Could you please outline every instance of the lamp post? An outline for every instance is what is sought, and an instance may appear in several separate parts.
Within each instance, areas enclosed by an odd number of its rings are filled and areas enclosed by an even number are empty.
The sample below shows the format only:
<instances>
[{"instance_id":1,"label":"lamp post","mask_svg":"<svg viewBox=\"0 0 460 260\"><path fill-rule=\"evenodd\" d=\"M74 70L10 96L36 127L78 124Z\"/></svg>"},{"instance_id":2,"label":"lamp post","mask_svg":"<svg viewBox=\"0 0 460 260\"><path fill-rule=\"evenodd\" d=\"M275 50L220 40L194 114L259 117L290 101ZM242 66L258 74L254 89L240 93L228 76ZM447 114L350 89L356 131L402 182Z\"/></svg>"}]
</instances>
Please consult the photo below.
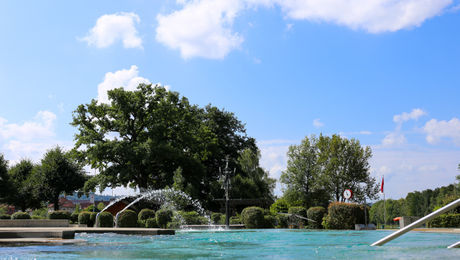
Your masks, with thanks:
<instances>
[{"instance_id":1,"label":"lamp post","mask_svg":"<svg viewBox=\"0 0 460 260\"><path fill-rule=\"evenodd\" d=\"M229 160L229 156L226 156L225 162L226 162L225 168L224 169L222 173L220 166L219 168L220 174L220 178L222 182L223 187L225 191L225 209L226 219L225 223L227 230L229 227L229 200L229 192L231 183L230 178L232 177L232 173L234 174L236 170L234 168L233 172L229 169L228 164Z\"/></svg>"}]
</instances>

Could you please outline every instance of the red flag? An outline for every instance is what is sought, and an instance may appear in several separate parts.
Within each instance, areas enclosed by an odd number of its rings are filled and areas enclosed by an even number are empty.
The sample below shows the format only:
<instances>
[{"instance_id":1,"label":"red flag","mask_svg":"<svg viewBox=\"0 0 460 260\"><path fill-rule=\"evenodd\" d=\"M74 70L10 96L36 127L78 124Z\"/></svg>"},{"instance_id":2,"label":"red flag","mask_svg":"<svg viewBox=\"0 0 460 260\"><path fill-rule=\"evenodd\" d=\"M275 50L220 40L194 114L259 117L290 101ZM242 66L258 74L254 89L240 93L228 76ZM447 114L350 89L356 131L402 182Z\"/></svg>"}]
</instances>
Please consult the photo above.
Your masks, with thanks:
<instances>
[{"instance_id":1,"label":"red flag","mask_svg":"<svg viewBox=\"0 0 460 260\"><path fill-rule=\"evenodd\" d=\"M384 192L384 177L382 176L381 188L380 189L383 194Z\"/></svg>"}]
</instances>

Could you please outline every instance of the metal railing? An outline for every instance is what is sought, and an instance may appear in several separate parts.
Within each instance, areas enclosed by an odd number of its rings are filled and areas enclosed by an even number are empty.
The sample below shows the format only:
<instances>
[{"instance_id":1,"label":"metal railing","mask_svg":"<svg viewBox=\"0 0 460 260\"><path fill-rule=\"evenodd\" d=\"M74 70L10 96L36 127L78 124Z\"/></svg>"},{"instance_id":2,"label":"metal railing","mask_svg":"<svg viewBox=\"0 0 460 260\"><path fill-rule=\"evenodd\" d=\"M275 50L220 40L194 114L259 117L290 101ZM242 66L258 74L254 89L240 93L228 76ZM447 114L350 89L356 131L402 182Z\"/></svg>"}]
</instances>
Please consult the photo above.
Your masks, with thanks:
<instances>
[{"instance_id":1,"label":"metal railing","mask_svg":"<svg viewBox=\"0 0 460 260\"><path fill-rule=\"evenodd\" d=\"M429 221L442 214L459 206L460 206L460 199L455 200L457 201L452 202L445 206L420 219L405 227L397 231L378 241L372 244L371 246L380 246L385 244L385 243L389 242L398 237L420 226ZM451 247L455 247L458 243L451 245Z\"/></svg>"}]
</instances>

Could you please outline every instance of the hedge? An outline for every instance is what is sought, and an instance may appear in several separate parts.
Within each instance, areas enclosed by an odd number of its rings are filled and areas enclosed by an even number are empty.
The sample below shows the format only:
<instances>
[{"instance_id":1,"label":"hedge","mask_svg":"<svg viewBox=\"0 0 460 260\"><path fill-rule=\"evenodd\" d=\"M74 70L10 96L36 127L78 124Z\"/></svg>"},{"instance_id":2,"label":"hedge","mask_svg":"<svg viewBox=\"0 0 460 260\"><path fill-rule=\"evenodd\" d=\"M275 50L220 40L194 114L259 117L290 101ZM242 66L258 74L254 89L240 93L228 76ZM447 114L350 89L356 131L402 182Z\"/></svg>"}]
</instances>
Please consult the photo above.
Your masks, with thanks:
<instances>
[{"instance_id":1,"label":"hedge","mask_svg":"<svg viewBox=\"0 0 460 260\"><path fill-rule=\"evenodd\" d=\"M185 224L190 225L202 225L209 224L209 220L205 217L199 215L196 211L192 211L188 212L187 212L182 211L178 212L181 216L185 223Z\"/></svg>"},{"instance_id":2,"label":"hedge","mask_svg":"<svg viewBox=\"0 0 460 260\"><path fill-rule=\"evenodd\" d=\"M92 227L94 226L96 221L96 217L98 213L99 212L91 212L90 215L90 221L88 226Z\"/></svg>"},{"instance_id":3,"label":"hedge","mask_svg":"<svg viewBox=\"0 0 460 260\"><path fill-rule=\"evenodd\" d=\"M168 222L166 228L171 229L179 229L181 225L180 222L176 221L170 221L172 222Z\"/></svg>"},{"instance_id":4,"label":"hedge","mask_svg":"<svg viewBox=\"0 0 460 260\"><path fill-rule=\"evenodd\" d=\"M212 224L225 224L220 220L222 220L222 216L224 216L224 220L225 218L224 214L220 213L213 213L212 212L211 217Z\"/></svg>"},{"instance_id":5,"label":"hedge","mask_svg":"<svg viewBox=\"0 0 460 260\"><path fill-rule=\"evenodd\" d=\"M241 217L243 224L245 224L246 228L262 228L266 225L265 224L263 209L259 207L248 207L242 210Z\"/></svg>"},{"instance_id":6,"label":"hedge","mask_svg":"<svg viewBox=\"0 0 460 260\"><path fill-rule=\"evenodd\" d=\"M11 219L31 219L31 216L26 212L17 212L11 215Z\"/></svg>"},{"instance_id":7,"label":"hedge","mask_svg":"<svg viewBox=\"0 0 460 260\"><path fill-rule=\"evenodd\" d=\"M276 214L281 212L282 213L287 213L289 208L289 205L286 199L282 198L281 198L277 200L270 206L270 211L272 214Z\"/></svg>"},{"instance_id":8,"label":"hedge","mask_svg":"<svg viewBox=\"0 0 460 260\"><path fill-rule=\"evenodd\" d=\"M349 203L338 202L334 202L329 205L328 210L328 215L324 219L322 225L327 229L354 229L356 224L364 224L364 208L362 205Z\"/></svg>"},{"instance_id":9,"label":"hedge","mask_svg":"<svg viewBox=\"0 0 460 260\"><path fill-rule=\"evenodd\" d=\"M71 216L70 212L63 210L59 210L57 211L53 211L48 214L48 218L51 219L70 219L71 217Z\"/></svg>"},{"instance_id":10,"label":"hedge","mask_svg":"<svg viewBox=\"0 0 460 260\"><path fill-rule=\"evenodd\" d=\"M0 219L11 219L11 215L7 214L0 214Z\"/></svg>"},{"instance_id":11,"label":"hedge","mask_svg":"<svg viewBox=\"0 0 460 260\"><path fill-rule=\"evenodd\" d=\"M145 208L141 210L138 215L138 220L140 220L144 221L150 218L155 218L155 211L151 209Z\"/></svg>"},{"instance_id":12,"label":"hedge","mask_svg":"<svg viewBox=\"0 0 460 260\"><path fill-rule=\"evenodd\" d=\"M118 224L117 222L118 227L137 227L138 223L138 216L135 211L131 210L128 209L119 214L118 219Z\"/></svg>"},{"instance_id":13,"label":"hedge","mask_svg":"<svg viewBox=\"0 0 460 260\"><path fill-rule=\"evenodd\" d=\"M264 218L264 228L275 228L275 227L277 224L277 218L275 216L271 215L265 215Z\"/></svg>"},{"instance_id":14,"label":"hedge","mask_svg":"<svg viewBox=\"0 0 460 260\"><path fill-rule=\"evenodd\" d=\"M99 227L113 227L114 221L113 215L109 212L105 211L100 213L99 214Z\"/></svg>"},{"instance_id":15,"label":"hedge","mask_svg":"<svg viewBox=\"0 0 460 260\"><path fill-rule=\"evenodd\" d=\"M231 225L238 224L242 224L242 221L240 217L236 216L231 216L229 220L229 224L233 224ZM223 222L225 225L225 215L223 215Z\"/></svg>"},{"instance_id":16,"label":"hedge","mask_svg":"<svg viewBox=\"0 0 460 260\"><path fill-rule=\"evenodd\" d=\"M290 224L291 224L296 228L303 228L306 226L307 222L305 219L302 219L307 217L307 211L305 207L300 206L296 206L294 207L290 207L288 211L289 214L297 215L295 216L291 216L289 219ZM301 216L303 218L295 217L297 216Z\"/></svg>"},{"instance_id":17,"label":"hedge","mask_svg":"<svg viewBox=\"0 0 460 260\"><path fill-rule=\"evenodd\" d=\"M327 210L323 207L320 206L316 207L312 207L307 210L307 218L314 221L308 221L308 227L312 229L321 229L323 228L322 223L322 221L324 217L327 213Z\"/></svg>"},{"instance_id":18,"label":"hedge","mask_svg":"<svg viewBox=\"0 0 460 260\"><path fill-rule=\"evenodd\" d=\"M158 228L157 221L156 223L156 218L150 218L146 220L145 221L145 227L148 228Z\"/></svg>"},{"instance_id":19,"label":"hedge","mask_svg":"<svg viewBox=\"0 0 460 260\"><path fill-rule=\"evenodd\" d=\"M158 226L160 226L162 228L166 228L168 224L172 219L173 215L173 211L169 209L161 209L156 212L156 219Z\"/></svg>"},{"instance_id":20,"label":"hedge","mask_svg":"<svg viewBox=\"0 0 460 260\"><path fill-rule=\"evenodd\" d=\"M79 213L75 212L73 213L72 213L70 217L70 221L73 223L78 223L78 219Z\"/></svg>"},{"instance_id":21,"label":"hedge","mask_svg":"<svg viewBox=\"0 0 460 260\"><path fill-rule=\"evenodd\" d=\"M86 211L82 212L78 215L78 223L81 224L85 224L89 226L90 221L90 217L91 213L89 212L84 212Z\"/></svg>"},{"instance_id":22,"label":"hedge","mask_svg":"<svg viewBox=\"0 0 460 260\"><path fill-rule=\"evenodd\" d=\"M277 214L276 218L277 220L277 228L288 228L289 226L289 216L285 214Z\"/></svg>"},{"instance_id":23,"label":"hedge","mask_svg":"<svg viewBox=\"0 0 460 260\"><path fill-rule=\"evenodd\" d=\"M460 228L460 214L458 213L450 213L448 214L443 214L435 218L429 222L428 221L428 225L429 227L438 228Z\"/></svg>"}]
</instances>

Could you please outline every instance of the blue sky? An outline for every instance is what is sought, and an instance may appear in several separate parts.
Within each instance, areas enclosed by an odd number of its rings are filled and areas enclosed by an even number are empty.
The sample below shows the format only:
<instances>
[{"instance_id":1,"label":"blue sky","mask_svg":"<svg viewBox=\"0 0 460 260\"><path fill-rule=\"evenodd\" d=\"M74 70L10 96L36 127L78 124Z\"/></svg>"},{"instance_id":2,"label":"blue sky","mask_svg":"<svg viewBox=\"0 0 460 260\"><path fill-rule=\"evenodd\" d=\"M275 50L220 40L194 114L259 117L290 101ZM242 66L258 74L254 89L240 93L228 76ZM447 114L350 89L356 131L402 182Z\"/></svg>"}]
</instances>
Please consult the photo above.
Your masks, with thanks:
<instances>
[{"instance_id":1,"label":"blue sky","mask_svg":"<svg viewBox=\"0 0 460 260\"><path fill-rule=\"evenodd\" d=\"M104 102L105 90L122 86L131 90L140 82L161 83L189 98L190 102L202 106L209 103L235 113L240 120L246 123L248 134L257 139L262 155L262 165L277 179L286 165L286 152L289 145L299 143L306 135L338 133L349 138L356 138L373 149L371 174L379 179L385 174L386 197L393 198L403 197L408 192L454 183L460 161L460 73L460 2L452 0L284 0L246 0L138 1L2 1L0 8L0 151L13 164L23 157L38 161L46 150L58 144L67 148L72 148L75 129L69 125L72 112L79 104L87 103L94 98ZM282 187L278 186L276 191L279 195Z\"/></svg>"}]
</instances>

